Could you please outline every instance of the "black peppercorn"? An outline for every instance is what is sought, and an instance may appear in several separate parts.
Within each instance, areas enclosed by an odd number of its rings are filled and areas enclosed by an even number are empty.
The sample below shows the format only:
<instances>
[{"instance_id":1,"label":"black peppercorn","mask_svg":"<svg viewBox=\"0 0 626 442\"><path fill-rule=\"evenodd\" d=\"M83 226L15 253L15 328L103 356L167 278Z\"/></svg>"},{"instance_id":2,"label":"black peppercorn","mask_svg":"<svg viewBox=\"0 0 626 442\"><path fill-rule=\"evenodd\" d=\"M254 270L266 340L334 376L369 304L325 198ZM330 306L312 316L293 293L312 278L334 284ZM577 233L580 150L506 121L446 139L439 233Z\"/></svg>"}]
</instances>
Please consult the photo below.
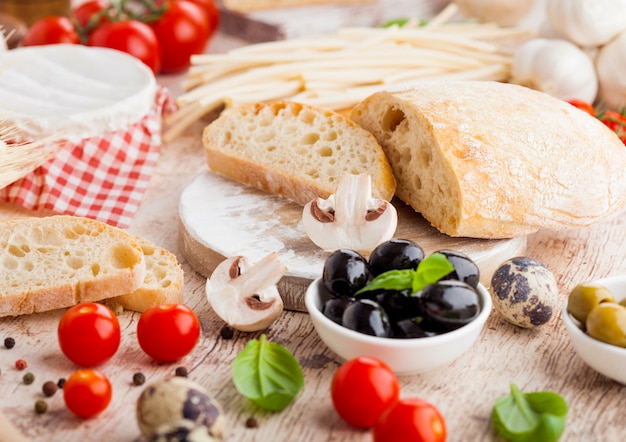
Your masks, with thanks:
<instances>
[{"instance_id":1,"label":"black peppercorn","mask_svg":"<svg viewBox=\"0 0 626 442\"><path fill-rule=\"evenodd\" d=\"M48 407L46 402L43 400L37 400L35 403L35 412L38 414L42 414L46 412Z\"/></svg>"},{"instance_id":2,"label":"black peppercorn","mask_svg":"<svg viewBox=\"0 0 626 442\"><path fill-rule=\"evenodd\" d=\"M145 377L142 373L138 372L133 375L133 384L139 386L144 384L145 382Z\"/></svg>"},{"instance_id":3,"label":"black peppercorn","mask_svg":"<svg viewBox=\"0 0 626 442\"><path fill-rule=\"evenodd\" d=\"M250 417L246 420L245 424L246 428L257 428L258 426L258 422L255 417Z\"/></svg>"},{"instance_id":4,"label":"black peppercorn","mask_svg":"<svg viewBox=\"0 0 626 442\"><path fill-rule=\"evenodd\" d=\"M8 337L4 339L4 345L7 349L11 349L15 346L15 342L14 338L10 337Z\"/></svg>"},{"instance_id":5,"label":"black peppercorn","mask_svg":"<svg viewBox=\"0 0 626 442\"><path fill-rule=\"evenodd\" d=\"M176 376L185 377L189 376L188 375L188 372L186 368L182 366L176 368L175 373Z\"/></svg>"},{"instance_id":6,"label":"black peppercorn","mask_svg":"<svg viewBox=\"0 0 626 442\"><path fill-rule=\"evenodd\" d=\"M33 383L35 379L34 373L28 372L23 376L23 382L24 384L29 385Z\"/></svg>"},{"instance_id":7,"label":"black peppercorn","mask_svg":"<svg viewBox=\"0 0 626 442\"><path fill-rule=\"evenodd\" d=\"M64 378L59 378L57 382L57 385L59 389L63 389L64 385L65 385L66 379Z\"/></svg>"},{"instance_id":8,"label":"black peppercorn","mask_svg":"<svg viewBox=\"0 0 626 442\"><path fill-rule=\"evenodd\" d=\"M43 384L42 388L43 394L48 397L50 397L54 395L58 389L58 387L56 383L52 381L47 381Z\"/></svg>"},{"instance_id":9,"label":"black peppercorn","mask_svg":"<svg viewBox=\"0 0 626 442\"><path fill-rule=\"evenodd\" d=\"M233 338L234 334L234 330L231 326L227 325L225 325L221 328L220 333L221 337L225 340L229 340Z\"/></svg>"}]
</instances>

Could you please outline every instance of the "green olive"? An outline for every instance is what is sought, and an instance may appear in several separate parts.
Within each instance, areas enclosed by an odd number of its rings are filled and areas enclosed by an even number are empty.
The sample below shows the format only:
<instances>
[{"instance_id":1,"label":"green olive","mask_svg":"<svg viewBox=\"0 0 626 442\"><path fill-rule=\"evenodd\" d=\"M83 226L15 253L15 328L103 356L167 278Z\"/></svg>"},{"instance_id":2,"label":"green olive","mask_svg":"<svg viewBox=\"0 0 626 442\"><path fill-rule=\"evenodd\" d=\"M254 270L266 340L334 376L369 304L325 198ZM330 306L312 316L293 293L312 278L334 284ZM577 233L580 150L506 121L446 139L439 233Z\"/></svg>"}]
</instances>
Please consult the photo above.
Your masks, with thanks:
<instances>
[{"instance_id":1,"label":"green olive","mask_svg":"<svg viewBox=\"0 0 626 442\"><path fill-rule=\"evenodd\" d=\"M586 323L587 317L590 311L600 304L606 302L613 302L614 300L611 292L604 287L582 284L578 284L571 292L568 298L568 302L567 311L582 324Z\"/></svg>"},{"instance_id":2,"label":"green olive","mask_svg":"<svg viewBox=\"0 0 626 442\"><path fill-rule=\"evenodd\" d=\"M586 324L587 328L587 332L591 337L610 344L626 348L626 307L612 302L604 302L595 307L588 315Z\"/></svg>"}]
</instances>

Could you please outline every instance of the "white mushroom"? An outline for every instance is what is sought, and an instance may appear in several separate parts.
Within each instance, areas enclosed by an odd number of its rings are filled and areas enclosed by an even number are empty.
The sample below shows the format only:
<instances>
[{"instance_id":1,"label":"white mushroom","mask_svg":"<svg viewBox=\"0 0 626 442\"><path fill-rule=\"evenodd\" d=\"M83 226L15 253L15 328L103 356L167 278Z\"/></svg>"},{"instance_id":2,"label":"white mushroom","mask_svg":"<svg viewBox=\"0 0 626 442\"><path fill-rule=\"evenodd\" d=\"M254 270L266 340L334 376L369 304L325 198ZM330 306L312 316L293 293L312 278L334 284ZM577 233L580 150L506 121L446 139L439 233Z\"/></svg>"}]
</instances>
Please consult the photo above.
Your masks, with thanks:
<instances>
[{"instance_id":1,"label":"white mushroom","mask_svg":"<svg viewBox=\"0 0 626 442\"><path fill-rule=\"evenodd\" d=\"M371 197L371 177L367 174L346 174L342 178L335 192L327 199L317 198L306 204L303 210L302 222L304 230L311 240L321 248L328 251L343 248L347 248L359 251L371 251L379 244L392 238L397 226L397 212L394 206L385 200Z\"/></svg>"},{"instance_id":2,"label":"white mushroom","mask_svg":"<svg viewBox=\"0 0 626 442\"><path fill-rule=\"evenodd\" d=\"M236 256L222 261L214 270L206 285L206 295L211 306L218 316L234 328L241 331L257 331L267 328L279 317L283 310L283 302L276 285L285 273L287 269L274 251L253 265L245 256Z\"/></svg>"}]
</instances>

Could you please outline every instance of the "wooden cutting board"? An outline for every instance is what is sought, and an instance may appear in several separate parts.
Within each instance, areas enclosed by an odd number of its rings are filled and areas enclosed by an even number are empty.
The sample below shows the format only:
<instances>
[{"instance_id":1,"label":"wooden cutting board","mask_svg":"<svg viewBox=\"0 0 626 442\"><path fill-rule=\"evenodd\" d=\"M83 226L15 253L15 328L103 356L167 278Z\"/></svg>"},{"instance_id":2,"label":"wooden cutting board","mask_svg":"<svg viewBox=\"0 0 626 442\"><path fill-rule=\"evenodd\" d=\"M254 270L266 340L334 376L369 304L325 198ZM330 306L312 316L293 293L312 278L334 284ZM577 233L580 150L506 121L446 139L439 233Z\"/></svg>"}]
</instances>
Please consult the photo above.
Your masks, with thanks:
<instances>
[{"instance_id":1,"label":"wooden cutting board","mask_svg":"<svg viewBox=\"0 0 626 442\"><path fill-rule=\"evenodd\" d=\"M195 271L207 278L221 261L240 254L255 262L275 250L288 270L278 285L287 310L305 311L304 294L311 281L321 275L324 262L329 253L321 250L306 236L301 225L302 207L283 198L265 193L206 171L196 177L182 192L179 204L179 239L181 251ZM439 232L410 207L398 200L393 200L398 212L398 228L394 237L416 241L427 254L442 249L450 249L463 252L476 261L481 271L481 282L487 286L495 269L506 259L523 254L526 247L526 237L502 240L486 240L467 238L453 238Z\"/></svg>"}]
</instances>

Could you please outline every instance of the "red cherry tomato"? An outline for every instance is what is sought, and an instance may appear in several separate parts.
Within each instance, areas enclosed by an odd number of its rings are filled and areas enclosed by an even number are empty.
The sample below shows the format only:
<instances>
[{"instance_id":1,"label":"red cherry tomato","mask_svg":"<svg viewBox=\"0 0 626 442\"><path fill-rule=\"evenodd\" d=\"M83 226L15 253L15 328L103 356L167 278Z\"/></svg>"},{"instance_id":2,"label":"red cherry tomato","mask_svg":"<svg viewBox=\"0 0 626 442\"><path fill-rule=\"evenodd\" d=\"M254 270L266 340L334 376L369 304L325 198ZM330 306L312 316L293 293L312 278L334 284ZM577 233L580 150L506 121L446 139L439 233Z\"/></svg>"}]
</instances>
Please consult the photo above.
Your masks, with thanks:
<instances>
[{"instance_id":1,"label":"red cherry tomato","mask_svg":"<svg viewBox=\"0 0 626 442\"><path fill-rule=\"evenodd\" d=\"M444 419L438 409L431 404L423 400L415 398L401 400L393 404L383 412L373 429L373 442L445 442L447 431Z\"/></svg>"},{"instance_id":2,"label":"red cherry tomato","mask_svg":"<svg viewBox=\"0 0 626 442\"><path fill-rule=\"evenodd\" d=\"M160 67L160 52L159 43L153 31L150 26L142 22L135 20L126 20L117 22L108 22L101 25L94 29L89 38L88 45L115 49L129 54L137 58L147 65L156 75L159 71Z\"/></svg>"},{"instance_id":3,"label":"red cherry tomato","mask_svg":"<svg viewBox=\"0 0 626 442\"><path fill-rule=\"evenodd\" d=\"M137 336L141 349L158 362L173 362L180 359L192 351L198 341L200 333L200 323L193 310L182 304L171 304L152 307L145 311L140 318L137 328Z\"/></svg>"},{"instance_id":4,"label":"red cherry tomato","mask_svg":"<svg viewBox=\"0 0 626 442\"><path fill-rule=\"evenodd\" d=\"M212 36L219 27L220 19L220 13L215 0L186 0L194 3L200 6L205 13L209 24L209 28L210 36Z\"/></svg>"},{"instance_id":5,"label":"red cherry tomato","mask_svg":"<svg viewBox=\"0 0 626 442\"><path fill-rule=\"evenodd\" d=\"M50 16L37 21L30 26L23 39L21 45L24 46L29 46L53 44L80 44L80 38L73 25L70 19L66 17L54 16Z\"/></svg>"},{"instance_id":6,"label":"red cherry tomato","mask_svg":"<svg viewBox=\"0 0 626 442\"><path fill-rule=\"evenodd\" d=\"M58 338L61 349L68 359L80 366L89 367L98 365L110 359L115 353L119 347L121 338L120 327L117 317L108 307L98 303L81 303L67 310L63 315L58 325Z\"/></svg>"},{"instance_id":7,"label":"red cherry tomato","mask_svg":"<svg viewBox=\"0 0 626 442\"><path fill-rule=\"evenodd\" d=\"M106 23L108 21L106 15L101 12L110 6L110 2L107 0L88 0L71 9L71 15L76 21L81 28L89 31L93 30L96 26ZM96 18L94 18L100 14L103 14L96 23Z\"/></svg>"},{"instance_id":8,"label":"red cherry tomato","mask_svg":"<svg viewBox=\"0 0 626 442\"><path fill-rule=\"evenodd\" d=\"M596 115L595 110L591 104L581 100L575 99L570 99L572 100L567 100L567 102L576 107L586 112L590 115L595 117Z\"/></svg>"},{"instance_id":9,"label":"red cherry tomato","mask_svg":"<svg viewBox=\"0 0 626 442\"><path fill-rule=\"evenodd\" d=\"M180 71L189 67L191 55L203 53L211 33L203 11L200 6L189 1L170 1L167 5L166 12L156 21L151 24L152 28L158 39L161 50L161 73L171 73Z\"/></svg>"},{"instance_id":10,"label":"red cherry tomato","mask_svg":"<svg viewBox=\"0 0 626 442\"><path fill-rule=\"evenodd\" d=\"M394 372L385 364L377 359L366 357L360 357L345 362L336 372L331 383L331 394L333 405L340 416L347 422L355 427L366 428L372 427L386 408L398 400L400 391L399 382Z\"/></svg>"},{"instance_id":11,"label":"red cherry tomato","mask_svg":"<svg viewBox=\"0 0 626 442\"><path fill-rule=\"evenodd\" d=\"M73 373L66 381L63 387L63 395L66 406L75 414L82 418L87 418L92 417L100 413L108 407L112 397L112 388L110 383L106 376L96 370L90 369L81 369Z\"/></svg>"}]
</instances>

